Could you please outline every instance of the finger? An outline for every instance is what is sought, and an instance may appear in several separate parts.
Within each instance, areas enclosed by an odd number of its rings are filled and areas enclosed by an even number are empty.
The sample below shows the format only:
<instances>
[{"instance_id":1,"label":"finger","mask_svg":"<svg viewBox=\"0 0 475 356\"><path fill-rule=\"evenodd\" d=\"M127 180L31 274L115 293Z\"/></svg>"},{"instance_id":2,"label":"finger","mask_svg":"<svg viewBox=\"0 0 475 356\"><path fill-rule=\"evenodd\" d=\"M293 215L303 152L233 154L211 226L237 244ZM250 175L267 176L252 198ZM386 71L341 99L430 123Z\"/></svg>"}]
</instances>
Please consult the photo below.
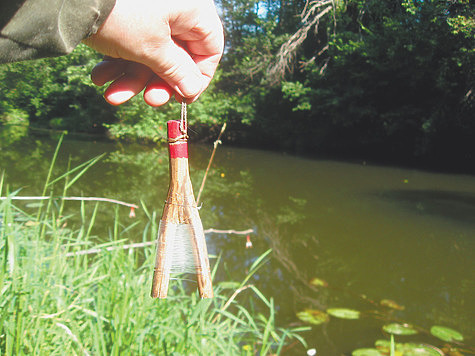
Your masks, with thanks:
<instances>
[{"instance_id":1,"label":"finger","mask_svg":"<svg viewBox=\"0 0 475 356\"><path fill-rule=\"evenodd\" d=\"M197 55L193 56L193 58L203 76L205 77L206 85L207 86L213 77L215 73L221 58L221 54L217 54L210 56L203 56Z\"/></svg>"},{"instance_id":2,"label":"finger","mask_svg":"<svg viewBox=\"0 0 475 356\"><path fill-rule=\"evenodd\" d=\"M201 72L196 64L188 53L174 42L170 38L168 42L159 46L153 50L146 60L146 64L174 90L181 96L188 98L193 98L201 93L205 85L205 81Z\"/></svg>"},{"instance_id":3,"label":"finger","mask_svg":"<svg viewBox=\"0 0 475 356\"><path fill-rule=\"evenodd\" d=\"M172 36L175 41L186 43L186 50L192 54L208 56L222 54L224 50L224 32L222 24L217 15L211 18L207 17L199 21L197 26L191 30L181 32L179 31L172 31Z\"/></svg>"},{"instance_id":4,"label":"finger","mask_svg":"<svg viewBox=\"0 0 475 356\"><path fill-rule=\"evenodd\" d=\"M101 86L110 81L112 81L124 74L124 71L129 62L125 61L116 61L104 60L95 65L91 73L91 79L94 84L98 86Z\"/></svg>"},{"instance_id":5,"label":"finger","mask_svg":"<svg viewBox=\"0 0 475 356\"><path fill-rule=\"evenodd\" d=\"M176 32L172 33L174 40L182 46L190 55L200 71L204 80L202 91L206 89L214 75L223 53L224 49L224 34L222 24L218 16L210 11L205 14L206 17L199 21L197 27L190 31ZM195 100L200 95L199 94L192 99Z\"/></svg>"},{"instance_id":6,"label":"finger","mask_svg":"<svg viewBox=\"0 0 475 356\"><path fill-rule=\"evenodd\" d=\"M144 92L144 100L148 105L153 106L159 106L163 105L169 101L173 95L174 91L169 85L160 78L155 75L148 83L146 88Z\"/></svg>"},{"instance_id":7,"label":"finger","mask_svg":"<svg viewBox=\"0 0 475 356\"><path fill-rule=\"evenodd\" d=\"M126 67L124 75L114 81L106 90L104 96L107 102L113 105L119 105L125 102L142 91L153 76L153 72L147 67L141 64L135 63L131 63Z\"/></svg>"}]
</instances>

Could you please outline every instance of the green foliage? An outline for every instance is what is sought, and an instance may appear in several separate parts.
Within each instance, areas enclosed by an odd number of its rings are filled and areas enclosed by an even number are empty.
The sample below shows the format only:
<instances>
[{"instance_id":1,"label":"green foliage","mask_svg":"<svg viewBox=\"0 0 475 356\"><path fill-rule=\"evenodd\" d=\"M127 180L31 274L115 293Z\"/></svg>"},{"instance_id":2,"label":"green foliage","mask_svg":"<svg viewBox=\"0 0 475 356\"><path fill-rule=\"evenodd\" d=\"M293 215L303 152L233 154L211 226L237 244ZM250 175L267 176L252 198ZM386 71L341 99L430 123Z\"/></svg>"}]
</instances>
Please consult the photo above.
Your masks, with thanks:
<instances>
[{"instance_id":1,"label":"green foliage","mask_svg":"<svg viewBox=\"0 0 475 356\"><path fill-rule=\"evenodd\" d=\"M292 102L297 102L297 105L292 108L292 111L300 111L311 110L311 106L310 99L308 95L312 90L309 88L303 86L303 84L297 81L298 82L282 82L282 91L284 99L288 99Z\"/></svg>"},{"instance_id":2,"label":"green foliage","mask_svg":"<svg viewBox=\"0 0 475 356\"><path fill-rule=\"evenodd\" d=\"M360 17L343 23L335 37L329 44L330 63L323 77L319 74L320 68L316 65L309 74L307 86L317 88L311 104L318 112L321 119L328 122L329 130L338 130L340 135L345 135L343 145L359 147L385 147L385 152L401 156L424 155L428 152L451 148L439 140L439 134L446 138L449 131L464 136L464 129L474 130L473 122L470 118L471 108L463 104L465 95L473 84L467 75L473 66L473 58L469 60L458 50L469 45L465 36L452 34L446 20L446 7L440 2L406 2L403 7L388 2L350 1L346 12L341 17L351 16L355 8L361 7ZM360 25L357 29L351 22L356 20ZM465 144L472 145L466 140Z\"/></svg>"},{"instance_id":3,"label":"green foliage","mask_svg":"<svg viewBox=\"0 0 475 356\"><path fill-rule=\"evenodd\" d=\"M250 278L262 265L270 251L256 260L242 283L230 281L216 284L214 300L200 300L197 294L188 290L182 281L175 279L170 287L168 299L159 301L150 298L148 282L155 256L155 248L148 247L140 251L122 248L130 226L123 225L116 212L116 221L112 221L110 241L99 241L94 235L97 205L90 214L82 204L80 226L68 226L71 216L61 217L61 207L55 207L53 201L48 201L45 208L38 211L38 218L15 206L7 199L0 202L1 221L0 228L0 353L5 354L80 354L118 355L123 353L164 355L173 354L211 354L234 355L244 351L279 354L285 344L295 339L305 343L297 333L307 328L282 329L276 326L273 300L267 298L255 287L247 284ZM266 308L259 311L250 310L238 301L239 287L248 287L255 293L247 296L261 301ZM156 215L146 212L150 219L143 238L154 240L157 232ZM91 247L101 250L98 254L77 254ZM63 175L67 184L72 171Z\"/></svg>"},{"instance_id":4,"label":"green foliage","mask_svg":"<svg viewBox=\"0 0 475 356\"><path fill-rule=\"evenodd\" d=\"M334 20L329 17L320 19L317 33L309 35L295 57L299 64L280 84L280 91L266 83L266 70L270 59L289 34L296 32L299 24L284 18L255 20L254 32L241 35L225 58L223 64L225 75L219 85L227 91L231 77L235 95L241 97L249 108L252 118L240 118L261 132L261 142L296 151L314 149L330 152L354 152L407 159L436 157L449 163L456 156L461 162L472 162L470 153L475 149L472 138L475 133L473 89L474 79L473 73L474 61L473 41L474 37L473 6L467 1L406 1L402 2L350 0L335 7ZM287 14L293 12L296 19L302 8L300 3L285 6ZM271 46L259 37L261 31L271 38ZM313 138L302 144L301 132ZM261 21L270 21L272 26L264 26Z\"/></svg>"},{"instance_id":5,"label":"green foliage","mask_svg":"<svg viewBox=\"0 0 475 356\"><path fill-rule=\"evenodd\" d=\"M21 108L28 116L31 126L44 128L67 129L72 131L101 132L102 123L111 121L113 111L100 96L100 91L93 86L89 79L90 71L99 58L98 54L85 46L79 46L71 55L57 58L49 58L36 61L30 61L8 64L0 66L0 81L2 88L0 92L0 114L5 111L5 105L15 108Z\"/></svg>"},{"instance_id":6,"label":"green foliage","mask_svg":"<svg viewBox=\"0 0 475 356\"><path fill-rule=\"evenodd\" d=\"M219 71L208 89L197 102L190 105L190 121L199 136L227 121L235 133L233 139L238 142L256 142L256 145L307 153L311 151L379 156L385 158L439 162L473 163L475 125L474 74L474 52L475 24L473 17L473 5L469 0L437 1L346 0L333 2L332 12L319 19L316 27L305 34L305 39L290 57L288 72L278 84L267 77L271 64L282 59L279 50L303 25L301 15L308 3L303 0L290 2L270 1L219 0L218 4L226 32L226 49ZM89 72L101 56L84 46L79 46L71 55L54 59L8 64L0 67L0 116L12 116L12 108L26 113L31 127L97 133L108 133L110 137L127 141L152 142L163 140L166 120L178 118L178 104L151 109L141 100L141 95L118 108L110 107L101 97L103 88L96 88L89 79ZM303 133L312 140L302 139Z\"/></svg>"},{"instance_id":7,"label":"green foliage","mask_svg":"<svg viewBox=\"0 0 475 356\"><path fill-rule=\"evenodd\" d=\"M8 111L4 111L2 115L0 115L0 141L2 146L5 147L19 140L27 135L29 123L27 119L28 115L22 110L13 108L9 108Z\"/></svg>"}]
</instances>

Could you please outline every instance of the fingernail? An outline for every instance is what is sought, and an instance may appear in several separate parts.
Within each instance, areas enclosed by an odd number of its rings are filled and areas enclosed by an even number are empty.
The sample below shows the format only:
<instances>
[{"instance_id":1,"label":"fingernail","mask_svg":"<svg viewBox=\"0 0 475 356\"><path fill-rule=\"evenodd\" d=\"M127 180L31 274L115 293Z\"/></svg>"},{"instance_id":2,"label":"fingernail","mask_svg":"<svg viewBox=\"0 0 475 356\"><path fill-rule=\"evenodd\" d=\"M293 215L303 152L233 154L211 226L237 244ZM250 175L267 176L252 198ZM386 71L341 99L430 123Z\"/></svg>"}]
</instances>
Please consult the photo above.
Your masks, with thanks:
<instances>
[{"instance_id":1,"label":"fingernail","mask_svg":"<svg viewBox=\"0 0 475 356\"><path fill-rule=\"evenodd\" d=\"M134 96L134 92L130 91L118 91L120 92L115 92L110 94L106 94L105 97L110 103L115 104L120 104L128 100Z\"/></svg>"},{"instance_id":2,"label":"fingernail","mask_svg":"<svg viewBox=\"0 0 475 356\"><path fill-rule=\"evenodd\" d=\"M150 104L158 106L158 105L162 105L169 101L171 97L170 93L167 91L163 89L150 89L143 95L147 97L147 100Z\"/></svg>"},{"instance_id":3,"label":"fingernail","mask_svg":"<svg viewBox=\"0 0 475 356\"><path fill-rule=\"evenodd\" d=\"M178 89L183 96L186 97L191 97L195 96L200 93L200 92L202 88L203 82L201 77L193 74L188 76L184 79L178 84Z\"/></svg>"}]
</instances>

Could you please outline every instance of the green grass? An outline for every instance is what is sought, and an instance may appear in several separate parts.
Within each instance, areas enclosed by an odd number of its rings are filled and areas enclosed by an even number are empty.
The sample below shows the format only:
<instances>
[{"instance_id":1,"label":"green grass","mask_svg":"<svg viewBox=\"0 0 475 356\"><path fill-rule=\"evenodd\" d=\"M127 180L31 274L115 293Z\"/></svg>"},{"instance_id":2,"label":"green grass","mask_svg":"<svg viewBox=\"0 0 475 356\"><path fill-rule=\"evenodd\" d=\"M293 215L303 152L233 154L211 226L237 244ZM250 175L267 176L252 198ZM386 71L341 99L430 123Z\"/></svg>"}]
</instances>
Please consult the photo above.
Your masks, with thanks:
<instances>
[{"instance_id":1,"label":"green grass","mask_svg":"<svg viewBox=\"0 0 475 356\"><path fill-rule=\"evenodd\" d=\"M82 204L79 209L76 227L64 226L68 217L60 217L64 206L51 200L42 205L33 213L24 211L7 199L0 202L0 355L75 355L119 355L123 354L144 355L236 355L281 353L288 342L304 342L298 333L306 328L281 329L276 326L273 300L264 296L250 281L252 276L267 259L269 251L256 261L243 281L227 281L215 284L215 299L200 300L197 293L186 289L186 284L174 280L169 289L169 297L165 300L155 300L149 297L155 250L153 246L131 250L117 249L96 254L67 256L66 254L99 246L97 240L91 237L97 212L97 206ZM118 213L111 223L109 241L103 242L101 246L120 246L128 242L121 239L121 233L129 228L121 224ZM143 233L144 240L151 240L157 235L156 214L147 212L150 221ZM249 297L264 306L259 313L242 306L257 304L248 302ZM0 181L0 193L4 183Z\"/></svg>"}]
</instances>

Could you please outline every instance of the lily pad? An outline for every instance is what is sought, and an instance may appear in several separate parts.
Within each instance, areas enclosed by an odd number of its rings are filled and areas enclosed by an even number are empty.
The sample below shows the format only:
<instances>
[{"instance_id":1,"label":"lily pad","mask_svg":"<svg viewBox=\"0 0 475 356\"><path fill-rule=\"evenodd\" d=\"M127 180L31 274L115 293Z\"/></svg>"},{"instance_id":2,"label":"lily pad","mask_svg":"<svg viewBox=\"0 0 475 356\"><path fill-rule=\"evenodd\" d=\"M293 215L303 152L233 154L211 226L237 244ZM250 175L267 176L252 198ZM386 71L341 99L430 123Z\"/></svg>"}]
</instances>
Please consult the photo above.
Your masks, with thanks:
<instances>
[{"instance_id":1,"label":"lily pad","mask_svg":"<svg viewBox=\"0 0 475 356\"><path fill-rule=\"evenodd\" d=\"M430 345L413 343L396 343L395 346L396 351L406 356L440 356L445 354L442 351L434 346ZM375 347L383 353L388 355L390 351L390 341L386 340L377 340L375 343Z\"/></svg>"},{"instance_id":2,"label":"lily pad","mask_svg":"<svg viewBox=\"0 0 475 356\"><path fill-rule=\"evenodd\" d=\"M360 312L356 310L344 308L329 308L331 309L327 309L327 313L334 317L344 319L359 319L360 315Z\"/></svg>"},{"instance_id":3,"label":"lily pad","mask_svg":"<svg viewBox=\"0 0 475 356\"><path fill-rule=\"evenodd\" d=\"M416 344L406 344L406 348L404 352L404 356L443 356L444 354L442 351L435 347L426 345Z\"/></svg>"},{"instance_id":4,"label":"lily pad","mask_svg":"<svg viewBox=\"0 0 475 356\"><path fill-rule=\"evenodd\" d=\"M434 326L430 328L430 333L434 336L442 340L447 342L458 341L462 341L464 340L463 335L459 332L453 329L447 327L441 326Z\"/></svg>"},{"instance_id":5,"label":"lily pad","mask_svg":"<svg viewBox=\"0 0 475 356\"><path fill-rule=\"evenodd\" d=\"M312 278L309 283L314 286L328 287L328 283L325 280L318 278Z\"/></svg>"},{"instance_id":6,"label":"lily pad","mask_svg":"<svg viewBox=\"0 0 475 356\"><path fill-rule=\"evenodd\" d=\"M362 348L360 349L355 350L352 352L352 356L382 356L383 354L379 351L377 349L371 348Z\"/></svg>"},{"instance_id":7,"label":"lily pad","mask_svg":"<svg viewBox=\"0 0 475 356\"><path fill-rule=\"evenodd\" d=\"M329 315L322 311L313 309L304 309L306 310L297 313L297 317L304 322L312 324L317 325L325 323L329 321Z\"/></svg>"},{"instance_id":8,"label":"lily pad","mask_svg":"<svg viewBox=\"0 0 475 356\"><path fill-rule=\"evenodd\" d=\"M392 323L383 326L383 330L388 333L396 335L412 335L417 334L417 330L414 329L411 325L407 324Z\"/></svg>"},{"instance_id":9,"label":"lily pad","mask_svg":"<svg viewBox=\"0 0 475 356\"><path fill-rule=\"evenodd\" d=\"M405 308L405 307L399 304L393 300L388 299L384 299L380 301L380 303L381 305L392 309L399 310L404 310Z\"/></svg>"}]
</instances>

